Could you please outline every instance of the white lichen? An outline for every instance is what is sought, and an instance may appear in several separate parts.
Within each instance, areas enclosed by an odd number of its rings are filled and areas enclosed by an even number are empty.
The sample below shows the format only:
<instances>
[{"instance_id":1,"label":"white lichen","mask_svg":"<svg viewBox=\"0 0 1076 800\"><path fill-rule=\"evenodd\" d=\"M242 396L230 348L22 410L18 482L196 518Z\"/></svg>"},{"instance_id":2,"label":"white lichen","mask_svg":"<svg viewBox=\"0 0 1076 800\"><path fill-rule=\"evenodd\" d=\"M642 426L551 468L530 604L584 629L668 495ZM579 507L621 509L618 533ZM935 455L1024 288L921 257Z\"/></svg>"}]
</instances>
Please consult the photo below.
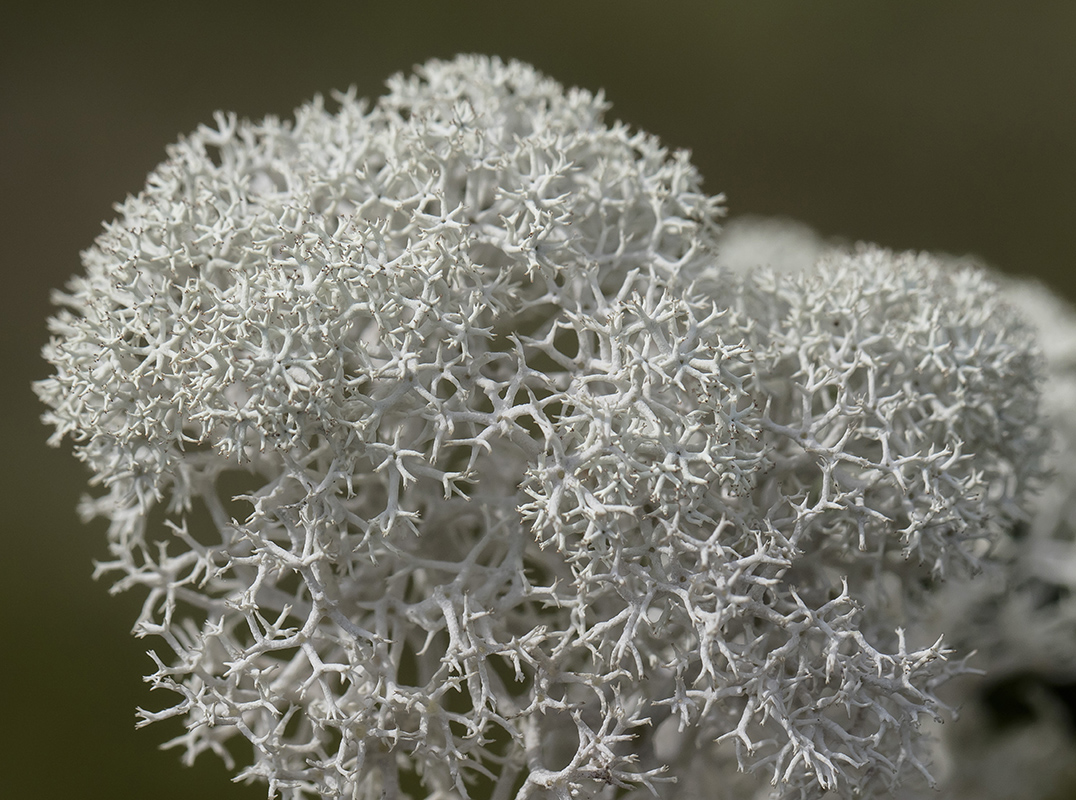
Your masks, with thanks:
<instances>
[{"instance_id":1,"label":"white lichen","mask_svg":"<svg viewBox=\"0 0 1076 800\"><path fill-rule=\"evenodd\" d=\"M72 279L45 353L56 373L37 385L57 442L70 436L101 490L81 510L108 519L112 559L98 570L147 595L135 632L163 642L152 683L179 695L173 706L141 713L144 722L182 717L186 759L210 749L286 797L558 798L680 793L725 760L758 776L721 784L730 797L771 783L775 797L866 796L931 780L921 721L947 713L936 690L966 667L941 639L922 639L938 588L982 569L1023 518L1044 451L1034 337L981 272L872 247L826 251L805 270L748 269L719 260L722 197L705 194L686 154L667 152L653 137L605 121L602 97L563 88L522 64L464 56L423 66L371 106L349 94L299 108L294 122L248 122L224 115L179 143L84 256L85 275Z\"/></svg>"}]
</instances>

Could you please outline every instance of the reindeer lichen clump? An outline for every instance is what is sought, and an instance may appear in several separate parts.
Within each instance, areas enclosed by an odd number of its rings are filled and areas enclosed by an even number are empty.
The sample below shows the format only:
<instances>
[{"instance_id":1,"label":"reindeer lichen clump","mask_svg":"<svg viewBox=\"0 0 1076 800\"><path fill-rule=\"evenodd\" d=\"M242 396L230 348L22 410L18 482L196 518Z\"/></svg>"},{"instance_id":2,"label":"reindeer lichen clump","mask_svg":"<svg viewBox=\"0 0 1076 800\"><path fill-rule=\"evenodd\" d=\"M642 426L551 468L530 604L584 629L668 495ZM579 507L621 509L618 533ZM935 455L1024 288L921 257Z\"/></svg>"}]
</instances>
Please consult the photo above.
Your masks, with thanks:
<instances>
[{"instance_id":1,"label":"reindeer lichen clump","mask_svg":"<svg viewBox=\"0 0 1076 800\"><path fill-rule=\"evenodd\" d=\"M241 776L259 778L285 797L559 798L679 792L732 758L727 791L772 782L779 797L859 796L930 777L920 721L947 713L935 690L966 667L941 640L916 640L937 587L975 572L1022 517L1044 450L1033 336L982 273L873 247L828 252L803 271L738 270L718 264L723 198L706 194L685 152L669 153L654 137L603 121L603 98L562 87L523 64L466 56L395 77L373 106L346 94L299 108L294 121L245 122L225 114L172 147L141 193L122 204L59 302L46 355L56 373L38 385L56 441L70 436L101 490L82 504L85 517L107 518L112 559L98 568L147 596L135 632L163 643L152 684L176 693L174 706L140 713L145 722L180 716L187 759L212 749L232 764L235 741L247 741Z\"/></svg>"}]
</instances>

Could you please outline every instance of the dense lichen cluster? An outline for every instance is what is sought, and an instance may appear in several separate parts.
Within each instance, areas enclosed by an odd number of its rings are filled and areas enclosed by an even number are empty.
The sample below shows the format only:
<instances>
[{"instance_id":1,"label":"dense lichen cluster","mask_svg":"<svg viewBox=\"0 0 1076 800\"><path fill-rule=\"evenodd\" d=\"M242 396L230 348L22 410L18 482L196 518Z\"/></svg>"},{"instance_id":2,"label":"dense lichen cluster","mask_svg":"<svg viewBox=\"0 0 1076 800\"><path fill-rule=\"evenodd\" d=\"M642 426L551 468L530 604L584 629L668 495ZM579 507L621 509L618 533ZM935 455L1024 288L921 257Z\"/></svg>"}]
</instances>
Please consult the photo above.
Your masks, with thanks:
<instances>
[{"instance_id":1,"label":"dense lichen cluster","mask_svg":"<svg viewBox=\"0 0 1076 800\"><path fill-rule=\"evenodd\" d=\"M464 56L423 66L371 106L349 94L300 108L294 121L241 122L226 115L178 143L96 242L60 303L46 355L56 374L37 385L57 440L70 435L101 489L82 510L108 519L112 559L99 569L147 595L136 631L165 642L153 682L178 694L178 702L143 719L183 718L187 757L212 749L287 797L580 797L680 791L727 759L758 777L728 777L729 797L772 782L778 796L866 795L929 776L919 722L946 711L935 690L965 667L939 639L922 640L938 586L975 572L1021 519L1045 449L1032 335L979 272L871 247L828 252L802 272L726 266L719 261L722 198L706 195L685 153L668 153L653 137L604 122L602 98L561 87L522 64Z\"/></svg>"}]
</instances>

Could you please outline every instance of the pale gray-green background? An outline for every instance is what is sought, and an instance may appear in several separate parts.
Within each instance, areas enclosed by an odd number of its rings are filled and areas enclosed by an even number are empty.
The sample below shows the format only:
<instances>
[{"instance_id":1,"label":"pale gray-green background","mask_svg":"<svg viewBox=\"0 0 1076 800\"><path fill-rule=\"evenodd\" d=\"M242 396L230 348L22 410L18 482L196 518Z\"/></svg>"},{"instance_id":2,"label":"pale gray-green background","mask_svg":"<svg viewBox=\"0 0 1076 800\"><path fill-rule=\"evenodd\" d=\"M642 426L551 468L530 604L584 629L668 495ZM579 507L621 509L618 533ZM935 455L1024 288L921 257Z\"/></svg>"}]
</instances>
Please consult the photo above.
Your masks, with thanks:
<instances>
[{"instance_id":1,"label":"pale gray-green background","mask_svg":"<svg viewBox=\"0 0 1076 800\"><path fill-rule=\"evenodd\" d=\"M114 202L139 189L168 144L224 108L249 116L284 115L315 93L355 85L362 95L376 96L388 74L429 58L473 51L528 60L566 84L606 90L616 117L657 134L671 146L690 148L711 192L726 191L732 213L785 215L808 222L825 234L873 240L894 247L977 254L1010 272L1038 277L1076 298L1076 2L966 0L716 0L650 2L256 3L219 2L9 4L0 23L0 241L3 411L0 671L0 796L7 798L259 798L262 787L233 787L211 756L193 770L155 748L173 729L133 730L135 705L161 706L138 679L152 668L141 643L128 635L139 597L109 598L106 585L90 581L91 560L106 555L102 526L81 527L73 510L86 478L67 450L48 451L29 382L47 374L40 357L49 292L79 268L78 252L91 243Z\"/></svg>"}]
</instances>

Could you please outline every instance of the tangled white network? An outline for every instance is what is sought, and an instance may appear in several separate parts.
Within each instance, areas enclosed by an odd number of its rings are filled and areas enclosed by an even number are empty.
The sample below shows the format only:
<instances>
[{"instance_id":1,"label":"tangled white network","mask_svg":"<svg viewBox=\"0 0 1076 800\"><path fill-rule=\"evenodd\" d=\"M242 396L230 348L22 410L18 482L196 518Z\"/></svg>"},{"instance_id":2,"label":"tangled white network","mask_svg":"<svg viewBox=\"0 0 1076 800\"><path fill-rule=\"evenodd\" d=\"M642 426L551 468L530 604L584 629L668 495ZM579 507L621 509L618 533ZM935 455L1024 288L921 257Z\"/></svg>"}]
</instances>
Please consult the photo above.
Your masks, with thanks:
<instances>
[{"instance_id":1,"label":"tangled white network","mask_svg":"<svg viewBox=\"0 0 1076 800\"><path fill-rule=\"evenodd\" d=\"M152 682L179 695L172 707L139 713L145 722L180 716L187 759L209 749L287 798L538 798L668 796L864 797L933 782L923 721L948 715L939 687L975 666L970 622L955 652L939 636L939 597L983 569L1004 571L1026 535L1054 433L1039 404L1043 365L1031 330L981 271L867 246L825 250L804 269L769 269L738 252L739 266L721 261L723 198L706 194L685 152L669 153L650 135L603 122L603 98L562 87L523 64L463 56L390 79L388 94L371 106L348 93L298 109L294 122L218 120L180 141L84 256L85 274L71 281L45 352L55 374L37 385L57 442L69 435L100 489L81 511L108 519L112 559L98 570L147 595L135 631L164 643ZM1033 541L1059 541L1049 525Z\"/></svg>"}]
</instances>

